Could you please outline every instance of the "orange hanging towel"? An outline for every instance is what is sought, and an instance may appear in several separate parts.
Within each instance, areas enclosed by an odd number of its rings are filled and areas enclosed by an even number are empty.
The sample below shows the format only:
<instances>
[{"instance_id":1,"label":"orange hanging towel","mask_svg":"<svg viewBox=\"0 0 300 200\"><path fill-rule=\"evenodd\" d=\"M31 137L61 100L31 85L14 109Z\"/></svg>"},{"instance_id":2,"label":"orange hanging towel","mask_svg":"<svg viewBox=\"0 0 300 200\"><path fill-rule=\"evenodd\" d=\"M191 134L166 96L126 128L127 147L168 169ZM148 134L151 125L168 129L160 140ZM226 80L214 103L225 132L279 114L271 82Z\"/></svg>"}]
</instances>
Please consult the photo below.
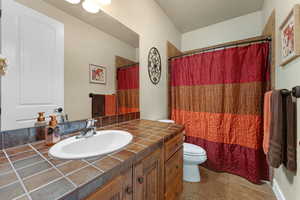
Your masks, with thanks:
<instances>
[{"instance_id":1,"label":"orange hanging towel","mask_svg":"<svg viewBox=\"0 0 300 200\"><path fill-rule=\"evenodd\" d=\"M116 115L116 95L105 95L105 116L109 116Z\"/></svg>"},{"instance_id":2,"label":"orange hanging towel","mask_svg":"<svg viewBox=\"0 0 300 200\"><path fill-rule=\"evenodd\" d=\"M269 151L270 135L271 117L271 101L272 91L268 91L270 92L266 92L264 98L264 132L263 147L264 153L267 155Z\"/></svg>"}]
</instances>

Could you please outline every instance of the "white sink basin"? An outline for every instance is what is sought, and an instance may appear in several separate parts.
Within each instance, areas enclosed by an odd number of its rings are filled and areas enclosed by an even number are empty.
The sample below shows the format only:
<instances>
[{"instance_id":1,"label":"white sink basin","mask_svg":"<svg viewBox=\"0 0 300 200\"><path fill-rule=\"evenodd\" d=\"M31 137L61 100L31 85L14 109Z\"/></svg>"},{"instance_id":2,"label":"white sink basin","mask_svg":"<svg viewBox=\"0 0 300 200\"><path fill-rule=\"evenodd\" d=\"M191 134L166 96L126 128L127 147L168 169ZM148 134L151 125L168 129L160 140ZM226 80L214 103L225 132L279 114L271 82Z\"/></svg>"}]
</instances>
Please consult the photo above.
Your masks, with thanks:
<instances>
[{"instance_id":1,"label":"white sink basin","mask_svg":"<svg viewBox=\"0 0 300 200\"><path fill-rule=\"evenodd\" d=\"M131 134L125 131L113 130L108 130L104 131L97 131L97 134L91 137L77 139L76 136L66 139L56 144L50 148L49 153L52 156L59 159L80 159L93 157L108 154L119 150L123 148L131 142L133 138Z\"/></svg>"}]
</instances>

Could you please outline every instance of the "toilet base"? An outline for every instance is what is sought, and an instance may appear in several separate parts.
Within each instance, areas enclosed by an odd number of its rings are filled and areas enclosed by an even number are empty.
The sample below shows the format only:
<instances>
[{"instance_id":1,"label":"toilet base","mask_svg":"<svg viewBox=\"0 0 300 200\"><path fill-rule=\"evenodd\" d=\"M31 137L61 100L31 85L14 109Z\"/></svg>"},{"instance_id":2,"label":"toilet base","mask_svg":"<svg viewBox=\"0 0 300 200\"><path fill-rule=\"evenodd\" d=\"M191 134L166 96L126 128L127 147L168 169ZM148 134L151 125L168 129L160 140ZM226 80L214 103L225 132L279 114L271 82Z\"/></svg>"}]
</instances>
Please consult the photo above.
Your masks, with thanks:
<instances>
[{"instance_id":1,"label":"toilet base","mask_svg":"<svg viewBox=\"0 0 300 200\"><path fill-rule=\"evenodd\" d=\"M189 165L185 164L183 168L184 168L183 171L183 177L184 181L189 182L199 182L201 181L200 172L198 165Z\"/></svg>"}]
</instances>

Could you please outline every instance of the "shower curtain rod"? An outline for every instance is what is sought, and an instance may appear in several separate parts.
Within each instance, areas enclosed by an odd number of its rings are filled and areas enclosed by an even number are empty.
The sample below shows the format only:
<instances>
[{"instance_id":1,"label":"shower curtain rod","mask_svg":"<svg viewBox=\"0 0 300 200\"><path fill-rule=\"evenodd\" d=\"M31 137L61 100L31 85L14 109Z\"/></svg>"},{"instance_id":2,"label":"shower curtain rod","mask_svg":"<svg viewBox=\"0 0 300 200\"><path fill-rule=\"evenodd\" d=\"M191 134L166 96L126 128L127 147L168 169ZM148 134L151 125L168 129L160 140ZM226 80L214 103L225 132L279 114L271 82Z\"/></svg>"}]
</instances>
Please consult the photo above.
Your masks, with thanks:
<instances>
[{"instance_id":1,"label":"shower curtain rod","mask_svg":"<svg viewBox=\"0 0 300 200\"><path fill-rule=\"evenodd\" d=\"M261 36L259 37L249 38L249 39L226 43L209 47L204 48L196 50L193 50L186 53L181 54L181 55L171 57L167 60L171 60L177 58L193 55L209 51L219 49L231 47L243 45L259 42L268 41L272 41L272 39L271 37Z\"/></svg>"},{"instance_id":2,"label":"shower curtain rod","mask_svg":"<svg viewBox=\"0 0 300 200\"><path fill-rule=\"evenodd\" d=\"M134 63L136 64L132 64L121 66L122 67L117 67L117 69L131 67L137 65L139 65L139 63Z\"/></svg>"}]
</instances>

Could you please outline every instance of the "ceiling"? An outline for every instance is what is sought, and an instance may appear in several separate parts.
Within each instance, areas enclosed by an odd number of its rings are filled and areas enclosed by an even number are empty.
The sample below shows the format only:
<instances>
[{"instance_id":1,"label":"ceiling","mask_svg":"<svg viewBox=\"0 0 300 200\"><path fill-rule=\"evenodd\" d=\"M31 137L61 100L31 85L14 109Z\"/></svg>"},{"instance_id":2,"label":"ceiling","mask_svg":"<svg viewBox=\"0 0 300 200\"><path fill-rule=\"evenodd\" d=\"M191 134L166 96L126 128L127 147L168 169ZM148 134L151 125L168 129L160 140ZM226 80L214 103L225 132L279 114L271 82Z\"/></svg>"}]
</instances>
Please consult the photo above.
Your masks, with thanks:
<instances>
[{"instance_id":1,"label":"ceiling","mask_svg":"<svg viewBox=\"0 0 300 200\"><path fill-rule=\"evenodd\" d=\"M44 1L61 10L85 22L118 39L136 48L140 47L139 46L139 35L121 23L117 20L105 13L100 11L99 13L95 14L91 14L87 12L82 8L81 4L74 5L62 0L58 1L59 0L44 0Z\"/></svg>"},{"instance_id":2,"label":"ceiling","mask_svg":"<svg viewBox=\"0 0 300 200\"><path fill-rule=\"evenodd\" d=\"M155 0L170 18L181 32L184 33L213 24L217 23L253 12L261 10L264 0Z\"/></svg>"}]
</instances>

